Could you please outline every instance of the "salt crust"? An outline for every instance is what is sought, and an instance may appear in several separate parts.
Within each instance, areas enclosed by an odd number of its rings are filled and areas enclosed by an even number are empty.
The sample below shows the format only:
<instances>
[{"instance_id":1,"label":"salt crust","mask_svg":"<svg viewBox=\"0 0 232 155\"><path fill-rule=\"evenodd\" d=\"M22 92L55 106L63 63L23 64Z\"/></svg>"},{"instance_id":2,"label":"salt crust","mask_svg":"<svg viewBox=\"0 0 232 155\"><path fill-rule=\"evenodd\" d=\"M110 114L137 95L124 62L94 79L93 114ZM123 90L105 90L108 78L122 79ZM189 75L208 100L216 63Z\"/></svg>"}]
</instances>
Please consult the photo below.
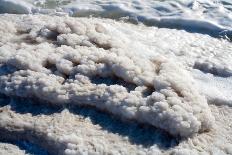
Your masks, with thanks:
<instances>
[{"instance_id":1,"label":"salt crust","mask_svg":"<svg viewBox=\"0 0 232 155\"><path fill-rule=\"evenodd\" d=\"M16 96L28 98L36 98L57 105L64 105L68 104L90 106L113 114L123 119L133 120L163 129L175 136L187 137L199 132L205 131L212 128L214 120L204 96L200 94L195 86L192 76L179 64L168 59L161 55L147 59L132 53L133 48L126 40L126 35L122 34L122 40L118 39L118 35L112 35L114 21L108 21L102 24L103 20L91 19L78 19L67 17L63 18L59 17L33 16L21 16L18 20L8 21L3 20L2 24L1 35L5 36L9 35L9 41L0 47L1 76L0 77L0 92L9 96Z\"/></svg>"}]
</instances>

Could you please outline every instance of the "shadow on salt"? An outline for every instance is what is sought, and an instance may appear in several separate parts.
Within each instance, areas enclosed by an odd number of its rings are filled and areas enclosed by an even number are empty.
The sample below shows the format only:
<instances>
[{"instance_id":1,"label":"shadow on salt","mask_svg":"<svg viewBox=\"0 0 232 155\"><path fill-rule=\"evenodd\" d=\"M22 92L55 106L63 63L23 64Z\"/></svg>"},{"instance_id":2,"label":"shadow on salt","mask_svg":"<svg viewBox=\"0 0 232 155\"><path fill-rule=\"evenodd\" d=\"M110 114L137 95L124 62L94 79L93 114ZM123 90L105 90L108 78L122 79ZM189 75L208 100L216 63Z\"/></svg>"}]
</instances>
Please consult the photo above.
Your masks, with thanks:
<instances>
[{"instance_id":1,"label":"shadow on salt","mask_svg":"<svg viewBox=\"0 0 232 155\"><path fill-rule=\"evenodd\" d=\"M10 106L11 110L21 114L25 114L29 113L34 116L39 115L51 115L55 113L61 113L64 109L68 109L72 113L81 117L90 119L92 123L101 126L102 130L105 130L110 133L116 134L123 137L127 137L130 142L135 145L140 145L145 148L148 148L155 145L162 150L167 150L178 145L178 139L173 137L166 132L162 130L156 128L149 125L141 124L131 121L122 121L114 117L108 113L103 112L95 109L91 107L85 107L73 106L69 105L65 107L54 107L48 103L46 107L41 102L36 99L16 98L10 98L4 95L0 95L0 101L5 100L4 101L8 104L3 104L0 103L0 107L6 106Z\"/></svg>"}]
</instances>

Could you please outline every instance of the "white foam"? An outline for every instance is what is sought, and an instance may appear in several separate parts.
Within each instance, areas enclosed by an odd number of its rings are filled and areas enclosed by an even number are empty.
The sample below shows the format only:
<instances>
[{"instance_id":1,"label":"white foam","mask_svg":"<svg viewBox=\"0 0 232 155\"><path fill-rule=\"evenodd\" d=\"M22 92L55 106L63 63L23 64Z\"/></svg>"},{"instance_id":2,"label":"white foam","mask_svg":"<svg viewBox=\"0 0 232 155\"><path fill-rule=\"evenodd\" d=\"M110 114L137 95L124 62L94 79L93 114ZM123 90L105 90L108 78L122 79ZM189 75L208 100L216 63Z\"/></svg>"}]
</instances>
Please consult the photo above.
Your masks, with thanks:
<instances>
[{"instance_id":1,"label":"white foam","mask_svg":"<svg viewBox=\"0 0 232 155\"><path fill-rule=\"evenodd\" d=\"M129 1L89 1L77 0L67 5L62 7L66 11L77 16L86 16L90 15L97 16L112 18L118 18L127 16L134 22L140 22L144 23L148 25L155 25L161 27L175 28L179 29L183 29L194 32L206 33L215 36L225 35L226 34L231 38L231 24L232 18L230 9L230 5L224 5L231 2L219 1L215 2L208 0L202 0L194 1L190 0L178 1L139 1L141 0ZM225 34L221 33L224 32Z\"/></svg>"},{"instance_id":2,"label":"white foam","mask_svg":"<svg viewBox=\"0 0 232 155\"><path fill-rule=\"evenodd\" d=\"M51 1L45 0L41 1L37 0L21 0L17 1L9 0L1 0L0 5L2 12L15 13L28 13L35 12L33 13L53 14L56 12L66 12L74 16L94 16L112 18L117 19L128 16L129 20L134 23L139 22L145 23L147 25L151 25L155 26L172 28L183 29L193 32L205 33L214 36L218 37L227 35L230 39L232 34L231 27L232 18L231 13L231 2L227 0L219 0L215 1L207 0L193 0L175 1L173 0L169 1L131 0L126 1L118 0L103 1L91 0L72 0L67 2L65 1ZM35 9L31 9L33 4Z\"/></svg>"}]
</instances>

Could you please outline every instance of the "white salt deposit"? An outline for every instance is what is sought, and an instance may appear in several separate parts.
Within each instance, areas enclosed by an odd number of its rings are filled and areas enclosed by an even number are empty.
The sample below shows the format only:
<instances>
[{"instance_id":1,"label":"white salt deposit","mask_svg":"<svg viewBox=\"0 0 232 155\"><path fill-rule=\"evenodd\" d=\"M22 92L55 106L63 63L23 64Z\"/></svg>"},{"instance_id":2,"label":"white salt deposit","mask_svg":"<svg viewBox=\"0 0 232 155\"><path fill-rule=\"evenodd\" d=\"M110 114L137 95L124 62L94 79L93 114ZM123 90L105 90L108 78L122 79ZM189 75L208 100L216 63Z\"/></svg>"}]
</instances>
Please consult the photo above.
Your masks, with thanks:
<instances>
[{"instance_id":1,"label":"white salt deposit","mask_svg":"<svg viewBox=\"0 0 232 155\"><path fill-rule=\"evenodd\" d=\"M1 15L0 60L0 93L6 95L1 101L1 106L10 104L11 110L3 106L0 118L1 119L0 130L7 135L3 139L14 139L20 135L31 134L21 139L29 141L34 141L32 133L36 135L39 140L34 142L53 154L75 154L94 151L90 147L86 148L86 143L90 142L88 138L80 137L76 133L71 134L75 129L65 126L54 129L55 134L42 125L47 120L42 116L37 128L32 121L37 118L28 114L21 114L13 110L16 104L26 104L22 102L26 98L29 105L33 103L27 99L37 99L45 107L51 103L54 107L67 106L90 106L94 108L111 114L124 121L128 120L157 127L174 136L189 137L178 145L166 150L160 149L156 146L147 148L137 148L128 142L124 143L121 138L116 141L118 148L108 149L114 145L112 143L102 148L96 144L105 143L107 139L98 139L95 132L92 136L93 146L97 148L94 152L101 154L110 150L117 152L123 148L119 145L131 147L133 151L139 150L144 153L155 153L187 154L198 154L200 148L201 152L230 152L230 145L232 140L228 139L230 128L230 107L224 108L225 104L230 106L229 95L218 95L213 97L215 91L220 91L224 78L230 78L231 72L231 66L229 50L232 46L228 41L216 39L205 35L188 33L184 31L165 29L160 29L152 27L138 26L108 20L89 18L54 17L38 15ZM204 77L211 79L222 78L221 82L212 89L204 83L200 83ZM62 114L62 118L70 119L69 112L66 112L68 116ZM44 145L53 145L54 152ZM55 119L55 115L48 116L49 119ZM223 105L222 109L214 105ZM99 133L106 135L99 128ZM229 53L226 55L219 55L219 53ZM228 123L223 125L222 119ZM10 136L11 130L15 133ZM210 107L207 103L214 104ZM222 110L225 115L220 115ZM79 117L78 114L71 117ZM18 132L18 128L24 133ZM220 137L225 142L220 141ZM223 129L224 134L220 133ZM75 124L70 122L71 126ZM213 143L208 145L209 141ZM191 143L195 144L194 148ZM172 42L173 44L166 44ZM19 99L13 97L20 97Z\"/></svg>"},{"instance_id":2,"label":"white salt deposit","mask_svg":"<svg viewBox=\"0 0 232 155\"><path fill-rule=\"evenodd\" d=\"M112 33L114 22L110 21L101 24L101 20L91 19L85 19L61 18L54 17L53 21L45 16L33 16L33 18L27 17L21 21L16 20L15 27L17 32L8 43L0 47L1 55L1 67L2 73L0 77L0 92L6 95L24 97L33 97L55 104L72 104L93 106L97 108L111 113L124 119L130 119L149 124L163 129L175 136L179 135L183 137L191 136L195 133L211 129L213 125L214 121L205 98L197 92L197 88L194 87L194 79L180 65L159 56L150 59L146 59L130 52L132 44L118 40ZM44 25L36 24L19 26L27 20L33 20L29 23L48 23ZM128 39L127 34L122 33L122 38ZM20 39L26 43L18 41Z\"/></svg>"},{"instance_id":3,"label":"white salt deposit","mask_svg":"<svg viewBox=\"0 0 232 155\"><path fill-rule=\"evenodd\" d=\"M232 44L226 40L216 39L206 35L189 33L184 31L128 24L105 19L61 17L44 15L0 15L0 106L0 130L2 134L0 139L14 141L20 139L35 143L52 154L83 154L87 153L106 154L134 154L139 152L143 154L231 154L232 139L231 134L231 97L230 92L232 67L231 58ZM113 119L105 123L109 116L100 116L102 112L122 120L122 122L129 121L138 124L150 125L148 130L142 131L127 123L128 127L112 121ZM50 112L49 107L50 103L54 108L62 106L71 107L69 110ZM73 107L79 109L84 107L95 109L101 112L73 111ZM176 143L174 138L165 138L168 134L183 138ZM152 145L146 146L143 144L153 138ZM34 107L35 102L40 103L40 107ZM150 126L161 129L160 132Z\"/></svg>"}]
</instances>

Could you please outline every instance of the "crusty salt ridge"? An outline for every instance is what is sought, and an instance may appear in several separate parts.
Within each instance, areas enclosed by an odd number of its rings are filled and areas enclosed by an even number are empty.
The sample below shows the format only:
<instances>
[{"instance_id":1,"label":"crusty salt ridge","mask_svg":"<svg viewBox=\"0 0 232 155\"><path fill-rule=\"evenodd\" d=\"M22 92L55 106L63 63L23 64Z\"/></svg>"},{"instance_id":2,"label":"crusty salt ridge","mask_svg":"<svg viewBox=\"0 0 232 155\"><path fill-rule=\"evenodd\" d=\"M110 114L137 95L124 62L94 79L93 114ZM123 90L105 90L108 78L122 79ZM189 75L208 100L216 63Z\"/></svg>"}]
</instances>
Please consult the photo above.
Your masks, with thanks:
<instances>
[{"instance_id":1,"label":"crusty salt ridge","mask_svg":"<svg viewBox=\"0 0 232 155\"><path fill-rule=\"evenodd\" d=\"M47 101L55 105L62 105L71 104L92 106L111 113L123 119L135 120L144 123L163 129L175 136L188 137L200 131L210 130L213 126L214 120L204 96L200 95L191 76L187 71L178 64L161 56L155 56L149 59L134 54L132 44L124 33L119 31L120 40L112 34L117 32L113 26L115 22L92 19L77 19L68 17L64 18L43 16L14 16L19 19L11 21L15 24L16 33L12 28L6 33L13 32L14 36L6 44L1 46L1 63L0 92L9 96L16 96L28 98L37 98L41 100ZM3 36L6 30L2 30ZM2 19L4 22L4 15Z\"/></svg>"},{"instance_id":2,"label":"crusty salt ridge","mask_svg":"<svg viewBox=\"0 0 232 155\"><path fill-rule=\"evenodd\" d=\"M35 105L32 100L28 106L23 99L12 98L7 101L11 103L4 102L8 106L1 107L0 120L0 130L2 135L0 139L13 140L23 140L32 142L47 150L51 154L63 154L67 155L78 154L123 154L125 155L129 153L134 154L138 153L143 154L147 154L152 153L161 154L162 150L169 146L174 140L170 139L159 131L153 130L142 129L138 126L131 123L122 124L106 115L88 108L84 109L78 108L77 111L70 112L69 110L58 111L51 109L47 106ZM142 142L144 137L149 147L144 147ZM123 136L123 131L128 136ZM159 149L159 145L164 148ZM96 121L92 118L96 118ZM152 135L148 134L152 132Z\"/></svg>"}]
</instances>

